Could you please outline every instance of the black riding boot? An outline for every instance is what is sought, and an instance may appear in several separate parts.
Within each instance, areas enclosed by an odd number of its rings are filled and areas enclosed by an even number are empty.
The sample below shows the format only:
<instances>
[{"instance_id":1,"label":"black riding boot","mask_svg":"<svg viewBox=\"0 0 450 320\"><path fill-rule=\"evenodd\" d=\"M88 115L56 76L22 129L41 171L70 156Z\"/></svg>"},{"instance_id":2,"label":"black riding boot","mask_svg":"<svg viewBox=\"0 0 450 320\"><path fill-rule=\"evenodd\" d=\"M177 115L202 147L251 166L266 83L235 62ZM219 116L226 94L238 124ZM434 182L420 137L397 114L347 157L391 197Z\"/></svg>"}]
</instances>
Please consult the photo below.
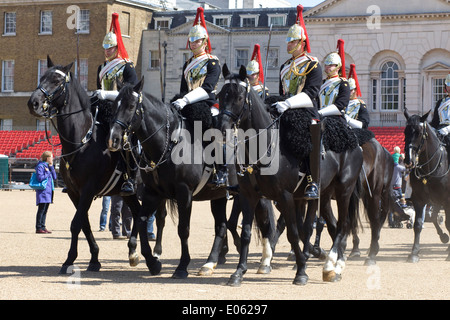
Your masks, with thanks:
<instances>
[{"instance_id":1,"label":"black riding boot","mask_svg":"<svg viewBox=\"0 0 450 320\"><path fill-rule=\"evenodd\" d=\"M126 159L125 167L127 168L125 173L124 176L125 182L122 184L120 194L122 196L128 196L133 195L136 193L135 182L137 170L137 166L135 162L131 153L133 150L129 151L125 151ZM137 145L137 141L136 140L136 144L134 143L131 145ZM128 137L132 139L134 138L130 137Z\"/></svg>"},{"instance_id":2,"label":"black riding boot","mask_svg":"<svg viewBox=\"0 0 450 320\"><path fill-rule=\"evenodd\" d=\"M312 144L312 150L309 156L309 160L307 174L308 172L307 181L308 183L305 189L304 194L304 198L307 200L317 200L319 197L320 170L320 149L321 129L320 124L311 124L310 129Z\"/></svg>"}]
</instances>

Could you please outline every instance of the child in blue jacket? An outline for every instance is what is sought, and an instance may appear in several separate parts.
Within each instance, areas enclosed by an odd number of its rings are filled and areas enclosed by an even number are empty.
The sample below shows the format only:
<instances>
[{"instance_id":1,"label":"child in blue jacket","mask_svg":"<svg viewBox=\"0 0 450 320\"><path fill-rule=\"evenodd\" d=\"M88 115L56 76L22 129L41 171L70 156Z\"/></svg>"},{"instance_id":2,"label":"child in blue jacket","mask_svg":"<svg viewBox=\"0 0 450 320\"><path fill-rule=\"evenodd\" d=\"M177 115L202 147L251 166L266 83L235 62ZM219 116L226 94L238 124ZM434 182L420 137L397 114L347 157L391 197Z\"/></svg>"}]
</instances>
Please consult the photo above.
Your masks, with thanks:
<instances>
[{"instance_id":1,"label":"child in blue jacket","mask_svg":"<svg viewBox=\"0 0 450 320\"><path fill-rule=\"evenodd\" d=\"M36 175L39 182L41 182L46 179L49 179L45 190L36 190L36 204L38 207L36 219L36 233L52 233L47 230L45 225L47 212L50 204L53 200L54 181L57 177L55 170L53 166L53 154L49 151L45 151L41 157L41 161L39 161L36 167Z\"/></svg>"}]
</instances>

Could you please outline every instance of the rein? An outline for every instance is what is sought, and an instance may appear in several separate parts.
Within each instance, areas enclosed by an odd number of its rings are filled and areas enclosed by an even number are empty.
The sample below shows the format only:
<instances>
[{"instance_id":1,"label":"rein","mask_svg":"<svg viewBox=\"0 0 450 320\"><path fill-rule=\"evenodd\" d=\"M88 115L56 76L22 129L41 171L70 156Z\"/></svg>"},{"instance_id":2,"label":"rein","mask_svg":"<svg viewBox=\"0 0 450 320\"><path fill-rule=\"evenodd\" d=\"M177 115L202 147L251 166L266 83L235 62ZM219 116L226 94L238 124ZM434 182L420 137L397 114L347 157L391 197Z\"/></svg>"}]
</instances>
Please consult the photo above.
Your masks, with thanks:
<instances>
[{"instance_id":1,"label":"rein","mask_svg":"<svg viewBox=\"0 0 450 320\"><path fill-rule=\"evenodd\" d=\"M115 119L115 123L119 124L124 130L124 134L123 138L125 142L124 141L123 149L126 151L130 151L134 161L140 170L145 170L145 172L151 172L155 170L162 164L168 160L164 158L169 149L170 135L170 115L168 106L164 104L166 108L166 123L162 125L156 130L142 141L139 143L142 145L148 141L156 135L162 128L166 127L166 134L163 152L162 153L159 159L156 163L152 161L149 162L144 151L143 158L146 165L145 167L140 167L140 159L136 159L134 152L131 151L139 146L132 146L130 140L126 138L128 134L137 131L132 129L132 125L135 120L135 116L140 116L141 120L138 122L142 124L144 120L144 116L142 92L138 94L134 92L133 93L138 99L138 104L135 112L129 124L127 124L122 121L118 119Z\"/></svg>"}]
</instances>

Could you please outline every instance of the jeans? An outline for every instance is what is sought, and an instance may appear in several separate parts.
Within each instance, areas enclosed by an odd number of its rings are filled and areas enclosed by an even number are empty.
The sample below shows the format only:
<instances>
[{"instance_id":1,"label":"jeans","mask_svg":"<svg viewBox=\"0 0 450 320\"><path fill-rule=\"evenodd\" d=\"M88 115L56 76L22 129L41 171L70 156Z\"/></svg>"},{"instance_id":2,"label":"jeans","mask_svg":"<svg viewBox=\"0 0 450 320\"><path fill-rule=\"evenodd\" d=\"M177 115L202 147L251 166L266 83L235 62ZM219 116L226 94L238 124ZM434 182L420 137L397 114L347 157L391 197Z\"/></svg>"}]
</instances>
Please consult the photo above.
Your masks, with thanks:
<instances>
[{"instance_id":1,"label":"jeans","mask_svg":"<svg viewBox=\"0 0 450 320\"><path fill-rule=\"evenodd\" d=\"M36 217L36 230L43 229L47 228L46 227L45 225L47 212L49 207L50 203L42 203L38 204L38 209Z\"/></svg>"},{"instance_id":2,"label":"jeans","mask_svg":"<svg viewBox=\"0 0 450 320\"><path fill-rule=\"evenodd\" d=\"M111 197L109 196L103 196L102 203L102 210L100 216L100 230L105 230L106 226L107 219L107 215L109 210L111 199Z\"/></svg>"}]
</instances>

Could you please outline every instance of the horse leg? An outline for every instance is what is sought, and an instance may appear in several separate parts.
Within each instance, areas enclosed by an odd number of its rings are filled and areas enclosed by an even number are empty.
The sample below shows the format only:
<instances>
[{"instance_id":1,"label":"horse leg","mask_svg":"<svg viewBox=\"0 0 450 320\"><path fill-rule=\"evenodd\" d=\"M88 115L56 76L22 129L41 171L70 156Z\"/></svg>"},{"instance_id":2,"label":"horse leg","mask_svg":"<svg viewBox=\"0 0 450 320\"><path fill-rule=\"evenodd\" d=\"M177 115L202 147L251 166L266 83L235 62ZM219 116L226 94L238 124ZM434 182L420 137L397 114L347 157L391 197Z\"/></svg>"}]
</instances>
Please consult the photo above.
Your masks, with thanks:
<instances>
[{"instance_id":1,"label":"horse leg","mask_svg":"<svg viewBox=\"0 0 450 320\"><path fill-rule=\"evenodd\" d=\"M272 269L271 262L276 243L274 242L275 236L275 224L273 208L270 200L266 199L260 199L257 205L255 212L255 216L256 222L260 231L262 235L262 241L263 247L262 256L259 267L257 271L258 274L266 274L270 273Z\"/></svg>"},{"instance_id":2,"label":"horse leg","mask_svg":"<svg viewBox=\"0 0 450 320\"><path fill-rule=\"evenodd\" d=\"M157 230L156 237L156 241L153 252L153 255L158 258L161 256L162 252L162 240L163 232L165 225L165 221L167 214L166 205L166 201L162 201L160 206L159 207L156 211L155 218Z\"/></svg>"},{"instance_id":3,"label":"horse leg","mask_svg":"<svg viewBox=\"0 0 450 320\"><path fill-rule=\"evenodd\" d=\"M259 199L255 195L249 199L241 193L239 199L243 215L241 235L241 245L240 256L237 268L235 272L231 275L229 280L227 284L230 286L240 286L242 282L244 274L247 272L247 262L250 242L251 238L251 234L252 224L254 216L257 203Z\"/></svg>"},{"instance_id":4,"label":"horse leg","mask_svg":"<svg viewBox=\"0 0 450 320\"><path fill-rule=\"evenodd\" d=\"M137 245L138 225L137 216L138 218L138 213L140 209L140 204L138 208L131 207L133 206L132 202L131 197L137 197L135 196L128 196L130 197L125 197L123 198L125 203L129 207L133 217L133 221L132 228L130 236L128 243L129 252L128 256L129 260L129 264L133 267L138 265L140 260L138 255L136 251Z\"/></svg>"},{"instance_id":5,"label":"horse leg","mask_svg":"<svg viewBox=\"0 0 450 320\"><path fill-rule=\"evenodd\" d=\"M299 241L300 241L296 218L296 208L294 200L292 195L286 191L284 191L282 197L282 201L279 202L281 214L283 214L285 221L286 225L287 237L292 249L295 253L297 269L293 284L298 285L306 285L308 281L308 276L306 273L306 262L307 260L305 255L300 249Z\"/></svg>"},{"instance_id":6,"label":"horse leg","mask_svg":"<svg viewBox=\"0 0 450 320\"><path fill-rule=\"evenodd\" d=\"M188 277L188 273L187 268L189 264L191 259L190 257L188 243L191 213L192 209L192 194L189 190L187 186L183 184L177 188L176 192L177 196L177 205L179 216L178 231L178 235L180 239L181 243L181 255L179 264L176 269L171 278L178 279L185 279Z\"/></svg>"},{"instance_id":7,"label":"horse leg","mask_svg":"<svg viewBox=\"0 0 450 320\"><path fill-rule=\"evenodd\" d=\"M370 224L371 228L371 241L368 256L365 261L364 265L369 266L376 264L376 256L379 251L379 241L381 229L386 217L389 210L386 201L383 201L378 195L374 194L373 197L369 203L368 214ZM379 205L381 199L381 209Z\"/></svg>"},{"instance_id":8,"label":"horse leg","mask_svg":"<svg viewBox=\"0 0 450 320\"><path fill-rule=\"evenodd\" d=\"M445 207L445 213L446 217L445 222L446 229L450 232L450 206L449 208L447 204ZM450 245L449 245L447 250L449 253L447 257L446 261L450 261Z\"/></svg>"},{"instance_id":9,"label":"horse leg","mask_svg":"<svg viewBox=\"0 0 450 320\"><path fill-rule=\"evenodd\" d=\"M311 237L313 232L313 224L316 217L316 213L318 204L318 200L311 200L307 202L308 206L306 210L306 215L304 219L302 227L299 231L301 239L304 245L303 252L308 260L311 254L314 249L310 242ZM297 206L297 210L301 209L301 216L297 215L297 225L301 220L305 210L305 201L301 200ZM324 256L322 255L326 253L322 250L323 252L318 257Z\"/></svg>"},{"instance_id":10,"label":"horse leg","mask_svg":"<svg viewBox=\"0 0 450 320\"><path fill-rule=\"evenodd\" d=\"M414 230L414 242L411 253L407 258L407 262L415 263L419 262L420 240L420 234L422 230L424 221L424 217L425 213L424 211L425 203L414 203L415 215L415 219L413 228Z\"/></svg>"},{"instance_id":11,"label":"horse leg","mask_svg":"<svg viewBox=\"0 0 450 320\"><path fill-rule=\"evenodd\" d=\"M227 222L227 227L228 229L231 233L233 237L233 242L239 254L240 251L240 238L238 233L237 230L238 221L241 210L239 199L239 195L235 195L234 197L233 204L230 216Z\"/></svg>"},{"instance_id":12,"label":"horse leg","mask_svg":"<svg viewBox=\"0 0 450 320\"><path fill-rule=\"evenodd\" d=\"M446 243L449 241L449 237L442 229L439 224L438 217L439 219L440 206L436 205L432 207L432 214L431 218L434 226L435 226L437 233L439 236L442 243Z\"/></svg>"},{"instance_id":13,"label":"horse leg","mask_svg":"<svg viewBox=\"0 0 450 320\"><path fill-rule=\"evenodd\" d=\"M213 274L213 272L217 265L219 260L219 256L221 256L222 261L225 260L225 256L228 250L227 245L224 245L225 243L227 231L226 220L226 207L227 199L225 198L215 200L211 200L211 210L213 214L215 223L215 236L212 249L206 263L202 266L198 273L199 276L208 276Z\"/></svg>"},{"instance_id":14,"label":"horse leg","mask_svg":"<svg viewBox=\"0 0 450 320\"><path fill-rule=\"evenodd\" d=\"M141 253L145 258L147 267L152 275L158 275L161 270L161 263L158 258L153 256L151 248L149 244L148 237L147 229L148 221L148 216L155 211L157 206L162 200L154 197L150 192L145 189L146 191L142 193L142 206L140 205L138 200L136 196L124 197L124 200L129 207L132 212L134 224L136 224L140 240L141 248ZM133 240L138 241L135 237ZM132 240L131 236L130 240Z\"/></svg>"}]
</instances>

